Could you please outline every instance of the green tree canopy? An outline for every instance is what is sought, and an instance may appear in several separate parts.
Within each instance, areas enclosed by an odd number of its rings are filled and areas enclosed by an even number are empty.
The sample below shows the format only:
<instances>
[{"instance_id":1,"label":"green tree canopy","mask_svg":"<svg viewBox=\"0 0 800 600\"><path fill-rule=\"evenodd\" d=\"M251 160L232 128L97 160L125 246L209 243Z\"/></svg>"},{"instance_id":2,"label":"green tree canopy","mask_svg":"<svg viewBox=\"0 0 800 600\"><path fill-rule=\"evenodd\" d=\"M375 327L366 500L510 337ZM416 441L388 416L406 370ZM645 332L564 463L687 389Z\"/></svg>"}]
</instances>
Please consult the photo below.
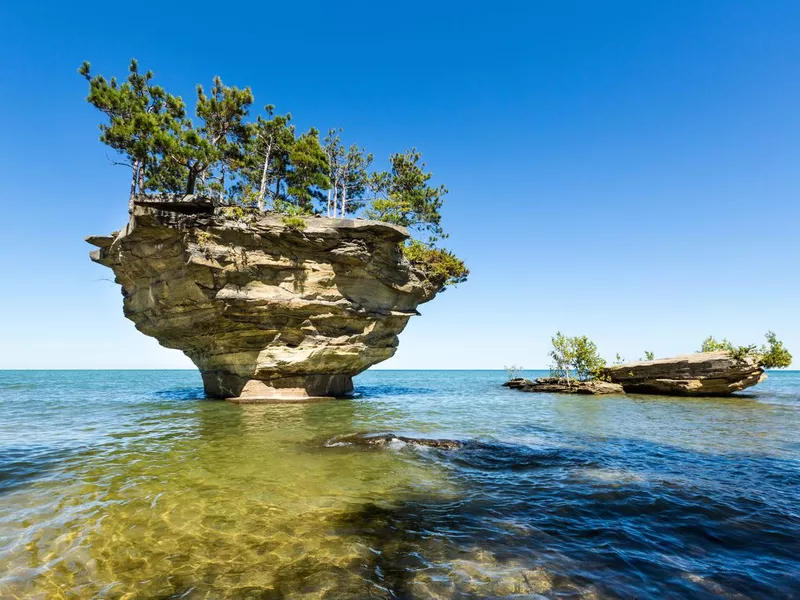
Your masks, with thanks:
<instances>
[{"instance_id":1,"label":"green tree canopy","mask_svg":"<svg viewBox=\"0 0 800 600\"><path fill-rule=\"evenodd\" d=\"M430 279L450 284L465 281L468 271L462 262L447 250L435 248L436 242L447 237L441 225L441 209L448 190L442 185L435 185L418 149L391 154L387 171L373 169L373 155L355 144L347 146L341 141L342 129L330 129L322 143L316 127L297 136L289 114L276 115L274 105L266 105L264 114L249 121L249 112L254 100L251 89L226 85L216 76L208 93L201 85L197 85L193 120L188 116L184 101L152 83L153 72L140 73L137 61L131 60L127 79L122 83L90 73L90 63L83 63L78 72L90 82L87 100L108 118L100 127L102 141L123 156L122 163L131 167L130 207L135 195L149 192L204 195L217 203L272 209L293 216L325 211L331 217L362 216L406 227L427 246L427 251L417 242L405 244L403 252L414 265L425 270Z\"/></svg>"},{"instance_id":2,"label":"green tree canopy","mask_svg":"<svg viewBox=\"0 0 800 600\"><path fill-rule=\"evenodd\" d=\"M370 182L376 197L365 213L368 218L389 222L407 227L428 238L430 244L447 237L442 228L440 210L443 204L443 200L448 191L444 186L431 186L429 182L433 175L429 172L425 172L425 163L421 162L421 153L415 149L401 153L390 155L390 172L374 173Z\"/></svg>"},{"instance_id":3,"label":"green tree canopy","mask_svg":"<svg viewBox=\"0 0 800 600\"><path fill-rule=\"evenodd\" d=\"M792 355L777 338L775 332L769 331L765 334L766 342L759 348L755 344L744 346L735 346L726 337L719 341L711 335L703 341L700 352L725 351L738 360L744 359L749 356L754 358L761 366L768 369L777 368L786 368L792 364Z\"/></svg>"},{"instance_id":4,"label":"green tree canopy","mask_svg":"<svg viewBox=\"0 0 800 600\"><path fill-rule=\"evenodd\" d=\"M271 207L276 208L276 202L281 196L282 184L286 177L290 160L290 153L295 140L294 128L290 124L292 114L274 115L274 105L267 105L265 109L266 117L258 116L256 122L251 124L244 151L244 159L241 171L241 180L234 194L240 203L247 205L254 204L261 210L265 209L267 198L271 198Z\"/></svg>"},{"instance_id":5,"label":"green tree canopy","mask_svg":"<svg viewBox=\"0 0 800 600\"><path fill-rule=\"evenodd\" d=\"M289 153L289 162L290 168L287 174L288 194L290 203L305 213L312 213L314 209L314 201L321 201L324 197L323 191L330 186L327 158L319 139L319 132L313 128L299 136L293 144Z\"/></svg>"},{"instance_id":6,"label":"green tree canopy","mask_svg":"<svg viewBox=\"0 0 800 600\"><path fill-rule=\"evenodd\" d=\"M577 379L582 381L597 377L606 366L606 361L599 356L596 344L584 336L567 337L558 331L551 339L553 347L550 353L552 360L551 369L551 375L569 381L573 375Z\"/></svg>"},{"instance_id":7,"label":"green tree canopy","mask_svg":"<svg viewBox=\"0 0 800 600\"><path fill-rule=\"evenodd\" d=\"M108 121L100 124L100 140L113 149L123 157L123 164L131 168L132 173L128 206L132 206L134 195L145 192L145 173L154 167L156 139L173 128L175 122L185 118L185 106L180 98L166 93L163 88L152 83L153 75L152 71L141 74L137 60L131 59L127 80L120 84L115 78L107 79L101 75L92 76L90 62L84 62L77 71L89 81L89 93L86 100L107 116Z\"/></svg>"}]
</instances>

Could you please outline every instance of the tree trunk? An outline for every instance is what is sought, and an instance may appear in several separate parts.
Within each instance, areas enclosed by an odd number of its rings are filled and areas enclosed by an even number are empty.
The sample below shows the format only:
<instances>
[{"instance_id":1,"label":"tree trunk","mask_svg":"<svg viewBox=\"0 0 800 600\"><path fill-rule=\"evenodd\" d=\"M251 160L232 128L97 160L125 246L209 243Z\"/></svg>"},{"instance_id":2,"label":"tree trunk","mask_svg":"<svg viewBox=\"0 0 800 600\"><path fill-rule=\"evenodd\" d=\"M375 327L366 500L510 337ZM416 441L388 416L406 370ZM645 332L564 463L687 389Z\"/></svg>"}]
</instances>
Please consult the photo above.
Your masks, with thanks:
<instances>
[{"instance_id":1,"label":"tree trunk","mask_svg":"<svg viewBox=\"0 0 800 600\"><path fill-rule=\"evenodd\" d=\"M145 186L144 182L145 172L145 161L141 160L139 164L138 171L138 194L145 194Z\"/></svg>"},{"instance_id":2,"label":"tree trunk","mask_svg":"<svg viewBox=\"0 0 800 600\"><path fill-rule=\"evenodd\" d=\"M133 164L132 172L132 176L130 189L129 204L129 212L132 213L134 206L134 200L136 193L137 180L138 176L139 168L139 161L135 160Z\"/></svg>"},{"instance_id":3,"label":"tree trunk","mask_svg":"<svg viewBox=\"0 0 800 600\"><path fill-rule=\"evenodd\" d=\"M197 177L197 173L194 169L190 167L188 177L186 190L186 194L193 194L195 189L196 181Z\"/></svg>"},{"instance_id":4,"label":"tree trunk","mask_svg":"<svg viewBox=\"0 0 800 600\"><path fill-rule=\"evenodd\" d=\"M347 189L346 185L342 185L342 201L341 214L341 218L346 218L346 213L347 193Z\"/></svg>"},{"instance_id":5,"label":"tree trunk","mask_svg":"<svg viewBox=\"0 0 800 600\"><path fill-rule=\"evenodd\" d=\"M264 209L264 201L267 189L268 177L268 168L271 150L271 142L267 147L262 174L257 202L258 202L258 208L263 211Z\"/></svg>"},{"instance_id":6,"label":"tree trunk","mask_svg":"<svg viewBox=\"0 0 800 600\"><path fill-rule=\"evenodd\" d=\"M327 200L327 216L330 217L331 215L331 207L332 189L328 189Z\"/></svg>"},{"instance_id":7,"label":"tree trunk","mask_svg":"<svg viewBox=\"0 0 800 600\"><path fill-rule=\"evenodd\" d=\"M219 200L220 204L222 204L224 200L225 188L225 169L224 164L221 170Z\"/></svg>"},{"instance_id":8,"label":"tree trunk","mask_svg":"<svg viewBox=\"0 0 800 600\"><path fill-rule=\"evenodd\" d=\"M332 198L333 208L332 217L335 218L337 217L337 213L338 193L339 192L338 187L338 181L335 177L333 183Z\"/></svg>"}]
</instances>

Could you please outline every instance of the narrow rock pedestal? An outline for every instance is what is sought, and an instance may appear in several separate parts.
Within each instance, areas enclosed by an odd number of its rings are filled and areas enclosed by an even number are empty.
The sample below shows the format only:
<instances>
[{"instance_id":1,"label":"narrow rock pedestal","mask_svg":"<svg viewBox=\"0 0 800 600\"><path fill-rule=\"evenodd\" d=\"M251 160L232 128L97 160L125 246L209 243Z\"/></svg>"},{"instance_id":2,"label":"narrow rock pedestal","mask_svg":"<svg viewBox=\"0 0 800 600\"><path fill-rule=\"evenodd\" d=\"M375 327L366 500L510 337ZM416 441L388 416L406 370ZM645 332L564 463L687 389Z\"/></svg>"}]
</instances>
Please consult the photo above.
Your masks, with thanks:
<instances>
[{"instance_id":1,"label":"narrow rock pedestal","mask_svg":"<svg viewBox=\"0 0 800 600\"><path fill-rule=\"evenodd\" d=\"M270 403L316 401L327 399L352 397L353 392L352 377L347 375L316 375L289 377L268 380L240 378L229 373L208 371L202 373L205 391L209 396L223 398L236 403Z\"/></svg>"}]
</instances>

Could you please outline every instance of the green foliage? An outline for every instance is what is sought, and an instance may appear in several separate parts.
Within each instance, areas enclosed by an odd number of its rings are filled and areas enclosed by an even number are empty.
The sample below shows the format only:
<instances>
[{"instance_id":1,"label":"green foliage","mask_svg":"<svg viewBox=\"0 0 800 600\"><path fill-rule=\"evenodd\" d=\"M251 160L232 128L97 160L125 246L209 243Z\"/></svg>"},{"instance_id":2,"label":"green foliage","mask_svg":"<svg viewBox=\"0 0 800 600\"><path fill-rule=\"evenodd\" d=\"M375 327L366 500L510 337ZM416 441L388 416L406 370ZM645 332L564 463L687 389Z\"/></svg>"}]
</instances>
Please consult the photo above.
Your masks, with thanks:
<instances>
[{"instance_id":1,"label":"green foliage","mask_svg":"<svg viewBox=\"0 0 800 600\"><path fill-rule=\"evenodd\" d=\"M291 151L295 141L295 129L290 123L292 114L274 115L274 105L266 105L265 110L267 118L258 115L256 122L249 125L250 130L244 147L244 159L241 165L240 180L231 192L240 202L257 206L263 210L267 205L267 198L271 199L273 209L279 200L286 197L285 186L286 175L289 169Z\"/></svg>"},{"instance_id":2,"label":"green foliage","mask_svg":"<svg viewBox=\"0 0 800 600\"><path fill-rule=\"evenodd\" d=\"M731 357L738 361L744 360L748 357L757 355L756 350L756 345L751 345L747 346L732 346L728 351Z\"/></svg>"},{"instance_id":3,"label":"green foliage","mask_svg":"<svg viewBox=\"0 0 800 600\"><path fill-rule=\"evenodd\" d=\"M510 380L518 378L524 370L524 367L516 365L512 365L508 366L504 366L504 370L506 371L508 380Z\"/></svg>"},{"instance_id":4,"label":"green foliage","mask_svg":"<svg viewBox=\"0 0 800 600\"><path fill-rule=\"evenodd\" d=\"M327 173L327 157L320 143L318 131L312 128L307 132L298 137L291 147L289 154L289 163L291 167L286 175L288 187L288 195L291 203L308 213L314 212L314 200L322 200L324 196L322 190L326 189L330 184Z\"/></svg>"},{"instance_id":5,"label":"green foliage","mask_svg":"<svg viewBox=\"0 0 800 600\"><path fill-rule=\"evenodd\" d=\"M754 357L763 368L785 368L791 365L792 355L777 338L775 332L769 331L765 334L767 343L758 348L755 344L744 346L735 346L724 337L722 341L718 341L711 335L703 341L700 352L727 351L735 360L743 360L749 357Z\"/></svg>"},{"instance_id":6,"label":"green foliage","mask_svg":"<svg viewBox=\"0 0 800 600\"><path fill-rule=\"evenodd\" d=\"M469 273L463 261L459 259L452 253L444 249L434 248L415 240L411 240L401 246L404 256L416 267L423 271L429 280L438 285L448 286L457 284L466 281Z\"/></svg>"},{"instance_id":7,"label":"green foliage","mask_svg":"<svg viewBox=\"0 0 800 600\"><path fill-rule=\"evenodd\" d=\"M725 338L720 341L716 340L713 336L708 336L702 343L700 352L729 351L733 350L733 344Z\"/></svg>"},{"instance_id":8,"label":"green foliage","mask_svg":"<svg viewBox=\"0 0 800 600\"><path fill-rule=\"evenodd\" d=\"M760 365L767 369L778 368L786 368L790 366L792 362L792 354L784 347L783 342L777 340L775 332L769 331L765 335L767 343L760 348Z\"/></svg>"},{"instance_id":9,"label":"green foliage","mask_svg":"<svg viewBox=\"0 0 800 600\"><path fill-rule=\"evenodd\" d=\"M593 378L602 378L602 372L606 365L606 361L599 356L596 344L584 336L566 337L559 331L552 339L553 349L550 353L553 362L551 366L551 375L569 381L573 375L581 381Z\"/></svg>"},{"instance_id":10,"label":"green foliage","mask_svg":"<svg viewBox=\"0 0 800 600\"><path fill-rule=\"evenodd\" d=\"M283 215L282 218L283 223L287 226L287 228L296 230L300 231L304 231L307 227L307 223L305 219L299 216L291 215Z\"/></svg>"},{"instance_id":11,"label":"green foliage","mask_svg":"<svg viewBox=\"0 0 800 600\"><path fill-rule=\"evenodd\" d=\"M323 145L328 165L328 178L330 185L326 203L327 217L346 217L348 211L354 213L364 207L366 193L372 189L370 184L372 180L369 169L373 161L373 155L355 145L345 148L341 141L341 129L330 129Z\"/></svg>"},{"instance_id":12,"label":"green foliage","mask_svg":"<svg viewBox=\"0 0 800 600\"><path fill-rule=\"evenodd\" d=\"M100 124L100 140L121 155L123 161L114 163L128 166L132 171L130 194L131 200L136 193L144 193L147 186L146 175L152 173L157 166L156 149L159 140L170 132L185 118L185 107L181 99L166 93L164 89L152 83L153 75L151 71L141 74L137 60L131 59L128 77L122 84L114 78L108 80L101 75L92 76L90 62L84 62L77 71L90 83L87 101L103 113L108 121Z\"/></svg>"},{"instance_id":13,"label":"green foliage","mask_svg":"<svg viewBox=\"0 0 800 600\"><path fill-rule=\"evenodd\" d=\"M738 361L744 360L748 357L757 355L755 345L743 346L734 346L726 337L721 340L716 340L713 336L709 336L702 343L700 352L712 352L723 351L728 352L731 357Z\"/></svg>"},{"instance_id":14,"label":"green foliage","mask_svg":"<svg viewBox=\"0 0 800 600\"><path fill-rule=\"evenodd\" d=\"M571 371L574 360L574 348L571 342L571 338L566 337L560 331L551 339L553 346L553 350L549 353L553 361L550 370L552 376L565 379L569 381L571 377Z\"/></svg>"},{"instance_id":15,"label":"green foliage","mask_svg":"<svg viewBox=\"0 0 800 600\"><path fill-rule=\"evenodd\" d=\"M434 185L420 152L415 149L390 155L388 171L372 170L373 156L355 144L345 147L340 138L341 130L332 129L322 143L315 127L297 136L289 115L275 115L272 104L253 122L247 120L254 100L251 89L227 86L216 76L209 91L197 85L193 120L188 117L184 101L152 83L153 72L140 73L137 61L131 60L128 78L122 83L91 75L88 61L79 67L79 73L89 81L88 101L105 115L108 121L100 125L102 141L119 153L132 171L130 202L132 206L134 195L148 192L197 194L213 198L217 206L233 205L271 209L291 216L307 215L326 210L331 217L362 214L366 217L407 227L427 245L408 245L404 250L409 260L424 267L430 278L448 285L464 281L469 273L463 262L446 250L432 247L447 236L442 227L440 211L448 191L443 185Z\"/></svg>"},{"instance_id":16,"label":"green foliage","mask_svg":"<svg viewBox=\"0 0 800 600\"><path fill-rule=\"evenodd\" d=\"M407 227L427 237L430 243L447 237L442 228L440 210L448 190L443 186L434 187L428 184L433 174L425 172L426 163L421 163L421 153L414 149L401 153L390 155L390 172L374 173L369 183L375 192L375 198L364 214L369 218L389 222Z\"/></svg>"},{"instance_id":17,"label":"green foliage","mask_svg":"<svg viewBox=\"0 0 800 600\"><path fill-rule=\"evenodd\" d=\"M253 210L246 207L239 206L233 205L235 206L227 206L220 209L220 212L225 218L238 221L244 223L250 223L257 217Z\"/></svg>"},{"instance_id":18,"label":"green foliage","mask_svg":"<svg viewBox=\"0 0 800 600\"><path fill-rule=\"evenodd\" d=\"M646 351L644 352L645 356L645 360L650 361L654 360L655 358L655 356L653 352L651 351Z\"/></svg>"},{"instance_id":19,"label":"green foliage","mask_svg":"<svg viewBox=\"0 0 800 600\"><path fill-rule=\"evenodd\" d=\"M594 377L606 367L606 361L599 356L596 344L584 336L571 338L574 349L574 360L573 367L579 380L585 380Z\"/></svg>"},{"instance_id":20,"label":"green foliage","mask_svg":"<svg viewBox=\"0 0 800 600\"><path fill-rule=\"evenodd\" d=\"M208 231L199 230L196 234L196 240L198 245L202 247L209 245L213 237Z\"/></svg>"}]
</instances>

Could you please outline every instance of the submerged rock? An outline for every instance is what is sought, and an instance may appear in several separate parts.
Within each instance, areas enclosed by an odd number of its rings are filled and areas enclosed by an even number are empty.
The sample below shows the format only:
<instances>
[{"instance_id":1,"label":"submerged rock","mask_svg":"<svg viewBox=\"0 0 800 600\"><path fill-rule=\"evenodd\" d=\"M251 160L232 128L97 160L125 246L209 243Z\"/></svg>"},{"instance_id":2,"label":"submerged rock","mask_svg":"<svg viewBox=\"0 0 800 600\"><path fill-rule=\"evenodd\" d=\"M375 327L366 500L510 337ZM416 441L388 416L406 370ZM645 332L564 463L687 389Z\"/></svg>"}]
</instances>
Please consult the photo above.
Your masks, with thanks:
<instances>
[{"instance_id":1,"label":"submerged rock","mask_svg":"<svg viewBox=\"0 0 800 600\"><path fill-rule=\"evenodd\" d=\"M727 395L745 389L765 380L767 376L757 360L750 356L740 359L733 358L728 351L719 351L692 354L663 359L630 363L609 367L605 373L612 382L620 384L626 392L671 395Z\"/></svg>"},{"instance_id":2,"label":"submerged rock","mask_svg":"<svg viewBox=\"0 0 800 600\"><path fill-rule=\"evenodd\" d=\"M571 380L567 383L564 379L554 378L539 378L532 380L521 378L516 378L503 383L503 386L527 392L561 393L594 395L613 394L624 394L623 387L617 384L599 380L581 381Z\"/></svg>"},{"instance_id":3,"label":"submerged rock","mask_svg":"<svg viewBox=\"0 0 800 600\"><path fill-rule=\"evenodd\" d=\"M442 289L404 259L399 244L409 236L406 228L368 220L309 218L303 231L285 224L280 214L216 208L209 201L196 197L138 197L127 227L109 236L91 236L86 240L99 248L90 254L93 260L112 269L123 290L125 316L142 332L157 339L161 345L182 350L199 368L207 395L244 401L291 400L347 395L352 392L352 377L395 354L399 335L420 304L429 301Z\"/></svg>"},{"instance_id":4,"label":"submerged rock","mask_svg":"<svg viewBox=\"0 0 800 600\"><path fill-rule=\"evenodd\" d=\"M329 447L343 446L384 447L396 445L409 445L423 447L428 447L451 450L459 449L464 447L464 442L457 440L447 439L417 438L393 434L394 433L355 433L337 436L327 441L325 445Z\"/></svg>"}]
</instances>

